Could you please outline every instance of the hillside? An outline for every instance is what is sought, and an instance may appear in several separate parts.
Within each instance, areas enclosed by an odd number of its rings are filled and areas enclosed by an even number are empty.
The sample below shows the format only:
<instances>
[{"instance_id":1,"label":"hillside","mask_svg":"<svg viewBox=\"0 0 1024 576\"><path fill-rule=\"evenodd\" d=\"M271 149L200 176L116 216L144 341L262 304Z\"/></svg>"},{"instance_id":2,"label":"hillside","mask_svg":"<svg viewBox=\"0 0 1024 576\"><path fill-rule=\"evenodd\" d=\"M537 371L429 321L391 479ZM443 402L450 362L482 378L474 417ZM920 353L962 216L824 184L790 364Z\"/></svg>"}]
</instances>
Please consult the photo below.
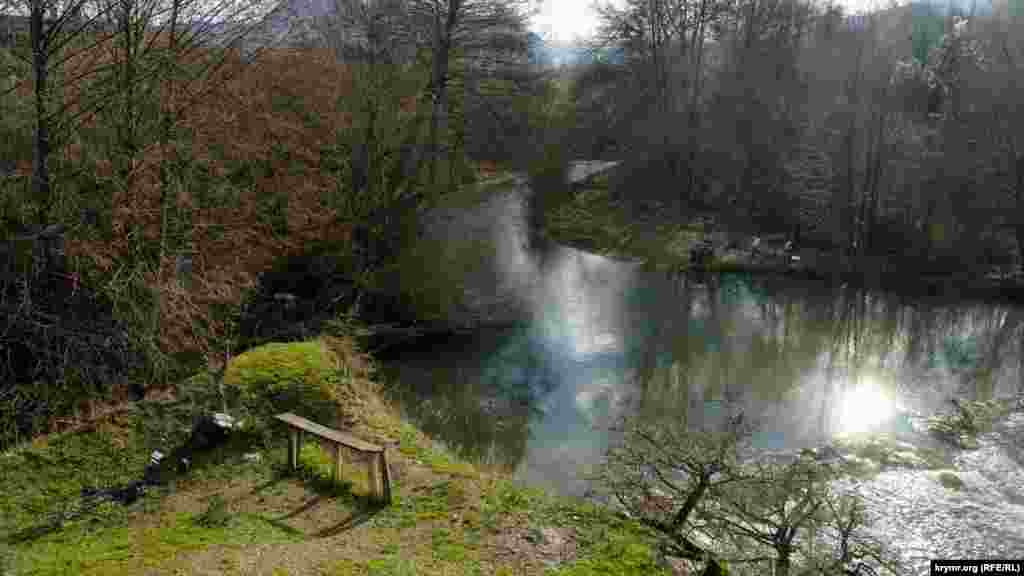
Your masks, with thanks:
<instances>
[{"instance_id":1,"label":"hillside","mask_svg":"<svg viewBox=\"0 0 1024 576\"><path fill-rule=\"evenodd\" d=\"M360 436L388 446L394 502L382 508L368 498L365 478L358 460L348 459L342 479L332 481L330 455L315 442L305 442L297 474L286 471L283 430L266 445L249 432L234 432L227 443L196 457L188 474L150 491L127 507L112 501L90 507L78 494L85 488L118 486L137 478L154 448L166 449L169 439L181 439L179 414L191 400L188 387L179 387L176 394L137 403L124 412L98 419L74 433L50 435L0 455L0 573L48 575L185 575L240 574L266 576L319 576L413 574L426 576L455 574L577 576L597 574L640 575L667 574L656 564L648 534L636 523L585 502L562 498L514 484L504 471L487 469L460 461L401 418L395 408L382 400L379 389L369 382L344 407L353 417L347 429ZM344 356L348 369L359 375L361 359L350 352Z\"/></svg>"}]
</instances>

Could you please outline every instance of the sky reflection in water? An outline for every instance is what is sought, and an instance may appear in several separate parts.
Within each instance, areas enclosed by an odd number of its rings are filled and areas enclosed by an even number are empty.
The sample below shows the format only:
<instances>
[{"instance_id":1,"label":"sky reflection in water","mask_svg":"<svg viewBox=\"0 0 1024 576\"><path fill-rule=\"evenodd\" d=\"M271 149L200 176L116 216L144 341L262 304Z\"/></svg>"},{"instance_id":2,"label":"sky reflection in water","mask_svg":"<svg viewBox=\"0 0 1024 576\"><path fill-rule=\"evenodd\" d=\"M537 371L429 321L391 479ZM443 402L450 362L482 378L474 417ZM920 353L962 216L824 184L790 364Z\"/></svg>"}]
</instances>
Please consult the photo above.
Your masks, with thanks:
<instances>
[{"instance_id":1,"label":"sky reflection in water","mask_svg":"<svg viewBox=\"0 0 1024 576\"><path fill-rule=\"evenodd\" d=\"M614 437L606 428L621 413L639 414L643 419L684 418L696 425L721 418L721 400L730 399L763 423L754 445L761 450L780 451L816 445L837 436L885 431L912 444L919 441L911 420L949 407L949 397L982 400L1021 392L1020 364L1024 315L1020 309L955 302L909 300L809 282L737 276L710 277L704 284L561 247L549 247L542 266L524 255L521 227L496 227L498 275L532 313L517 326L396 354L384 372L400 379L406 394L403 403L421 426L467 456L504 464L526 481L579 495L586 487L581 476L599 461ZM1024 551L1024 440L1019 432L1002 430L983 440L980 450L961 456L953 465L968 487L962 494L945 489L934 478L934 471L891 470L857 488L876 498L873 510L886 537L904 549L908 558L981 556ZM957 518L979 525L964 531Z\"/></svg>"}]
</instances>

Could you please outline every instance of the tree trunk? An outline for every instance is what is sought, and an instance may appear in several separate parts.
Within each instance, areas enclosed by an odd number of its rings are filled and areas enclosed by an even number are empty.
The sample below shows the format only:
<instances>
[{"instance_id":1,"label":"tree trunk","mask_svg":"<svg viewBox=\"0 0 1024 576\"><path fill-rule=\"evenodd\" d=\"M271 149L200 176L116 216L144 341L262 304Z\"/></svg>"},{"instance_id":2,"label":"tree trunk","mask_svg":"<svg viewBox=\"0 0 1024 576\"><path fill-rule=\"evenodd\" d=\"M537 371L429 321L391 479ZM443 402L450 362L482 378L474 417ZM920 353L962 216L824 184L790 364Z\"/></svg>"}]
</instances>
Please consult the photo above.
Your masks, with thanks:
<instances>
[{"instance_id":1,"label":"tree trunk","mask_svg":"<svg viewBox=\"0 0 1024 576\"><path fill-rule=\"evenodd\" d=\"M31 3L30 25L31 43L33 55L33 71L35 79L35 103L36 125L33 147L32 195L39 204L38 224L45 225L51 198L48 164L50 152L50 141L48 111L49 97L48 74L48 39L44 34L43 23L45 4L40 0Z\"/></svg>"},{"instance_id":2,"label":"tree trunk","mask_svg":"<svg viewBox=\"0 0 1024 576\"><path fill-rule=\"evenodd\" d=\"M720 564L716 560L712 558L708 558L707 563L704 570L700 576L725 576L728 574L722 568Z\"/></svg>"},{"instance_id":3,"label":"tree trunk","mask_svg":"<svg viewBox=\"0 0 1024 576\"><path fill-rule=\"evenodd\" d=\"M693 64L691 68L694 76L691 85L691 91L688 106L688 122L687 126L688 136L688 155L686 171L687 179L686 199L688 203L693 201L696 186L697 140L698 123L700 118L697 109L701 88L703 58L704 24L706 17L707 4L706 0L700 3L696 27L692 34L690 54Z\"/></svg>"},{"instance_id":4,"label":"tree trunk","mask_svg":"<svg viewBox=\"0 0 1024 576\"><path fill-rule=\"evenodd\" d=\"M753 189L754 175L754 156L753 145L748 141L745 147L745 158L741 182L742 189L741 193L747 208L748 216L753 216L757 211L757 206L756 197Z\"/></svg>"},{"instance_id":5,"label":"tree trunk","mask_svg":"<svg viewBox=\"0 0 1024 576\"><path fill-rule=\"evenodd\" d=\"M1015 164L1015 184L1016 210L1015 227L1018 252L1017 263L1018 267L1024 265L1024 153L1017 156Z\"/></svg>"},{"instance_id":6,"label":"tree trunk","mask_svg":"<svg viewBox=\"0 0 1024 576\"><path fill-rule=\"evenodd\" d=\"M130 160L134 158L136 151L136 127L137 113L135 103L136 71L137 47L138 39L135 34L134 8L136 7L133 0L122 0L122 20L125 56L123 78L124 101L125 105L124 130L122 145Z\"/></svg>"},{"instance_id":7,"label":"tree trunk","mask_svg":"<svg viewBox=\"0 0 1024 576\"><path fill-rule=\"evenodd\" d=\"M860 230L859 255L865 254L869 249L877 216L878 190L881 173L881 160L883 156L885 117L884 112L877 112L876 120L867 155L868 161L865 172L865 183L861 200L859 230Z\"/></svg>"},{"instance_id":8,"label":"tree trunk","mask_svg":"<svg viewBox=\"0 0 1024 576\"><path fill-rule=\"evenodd\" d=\"M437 185L438 168L441 136L446 133L447 125L449 56L452 48L452 33L458 21L462 0L447 0L447 16L443 21L439 3L435 4L434 19L434 50L432 66L432 84L433 102L429 138L431 153L431 160L429 180L432 186Z\"/></svg>"},{"instance_id":9,"label":"tree trunk","mask_svg":"<svg viewBox=\"0 0 1024 576\"><path fill-rule=\"evenodd\" d=\"M165 68L163 81L167 84L168 93L167 102L162 104L161 128L159 142L164 158L159 167L160 242L157 263L158 278L157 285L157 301L153 311L151 331L154 340L158 339L159 330L161 322L161 302L163 295L162 286L159 281L159 275L166 252L167 226L167 206L170 196L172 174L167 157L177 152L171 150L170 144L172 139L176 114L175 107L175 88L178 60L177 46L178 22L181 0L172 0L169 30L168 61ZM128 35L128 26L122 31ZM126 39L126 50L130 43Z\"/></svg>"},{"instance_id":10,"label":"tree trunk","mask_svg":"<svg viewBox=\"0 0 1024 576\"><path fill-rule=\"evenodd\" d=\"M438 164L438 154L441 106L442 81L444 74L443 68L447 62L447 56L442 56L443 50L443 42L441 38L441 15L439 11L435 11L434 19L433 59L432 64L431 87L432 105L428 140L430 151L429 184L435 186Z\"/></svg>"},{"instance_id":11,"label":"tree trunk","mask_svg":"<svg viewBox=\"0 0 1024 576\"><path fill-rule=\"evenodd\" d=\"M790 570L790 558L788 553L780 553L775 560L775 567L774 576L789 576Z\"/></svg>"}]
</instances>

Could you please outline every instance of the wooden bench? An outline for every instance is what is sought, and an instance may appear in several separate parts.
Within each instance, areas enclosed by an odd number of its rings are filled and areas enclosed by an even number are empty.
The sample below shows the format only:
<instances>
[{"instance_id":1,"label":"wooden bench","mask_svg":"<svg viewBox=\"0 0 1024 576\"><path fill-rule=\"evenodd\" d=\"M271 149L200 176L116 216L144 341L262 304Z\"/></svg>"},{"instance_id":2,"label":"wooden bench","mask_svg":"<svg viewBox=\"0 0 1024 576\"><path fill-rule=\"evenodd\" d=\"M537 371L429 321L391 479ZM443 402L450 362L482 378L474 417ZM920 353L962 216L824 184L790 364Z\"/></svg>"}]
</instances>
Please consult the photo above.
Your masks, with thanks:
<instances>
[{"instance_id":1,"label":"wooden bench","mask_svg":"<svg viewBox=\"0 0 1024 576\"><path fill-rule=\"evenodd\" d=\"M321 425L291 413L275 415L275 419L289 425L288 464L294 471L298 466L298 456L305 432L334 443L334 465L332 471L332 479L340 479L343 465L342 445L353 450L371 455L367 468L370 493L383 501L385 505L390 505L391 501L390 473L385 448L364 441L342 432Z\"/></svg>"}]
</instances>

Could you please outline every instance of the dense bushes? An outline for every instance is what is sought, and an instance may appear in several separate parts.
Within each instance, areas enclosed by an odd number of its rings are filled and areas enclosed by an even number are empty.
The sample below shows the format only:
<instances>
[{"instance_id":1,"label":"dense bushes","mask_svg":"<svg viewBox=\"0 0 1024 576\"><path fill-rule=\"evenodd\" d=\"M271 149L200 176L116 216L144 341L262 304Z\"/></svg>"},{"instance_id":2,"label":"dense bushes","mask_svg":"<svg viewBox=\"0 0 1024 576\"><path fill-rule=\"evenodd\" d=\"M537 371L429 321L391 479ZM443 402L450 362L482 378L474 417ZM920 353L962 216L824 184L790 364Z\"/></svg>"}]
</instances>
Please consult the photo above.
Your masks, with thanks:
<instances>
[{"instance_id":1,"label":"dense bushes","mask_svg":"<svg viewBox=\"0 0 1024 576\"><path fill-rule=\"evenodd\" d=\"M350 272L341 257L328 253L314 253L284 258L276 266L259 277L257 287L244 303L239 321L240 347L245 348L271 341L289 341L306 339L316 334L324 323L350 308L355 302L357 291Z\"/></svg>"},{"instance_id":2,"label":"dense bushes","mask_svg":"<svg viewBox=\"0 0 1024 576\"><path fill-rule=\"evenodd\" d=\"M53 417L70 414L83 401L109 397L114 388L130 375L137 374L144 365L141 351L124 324L114 319L111 300L68 268L59 254L40 252L39 241L24 236L21 241L9 241L0 245L0 449L26 436L45 431Z\"/></svg>"},{"instance_id":3,"label":"dense bushes","mask_svg":"<svg viewBox=\"0 0 1024 576\"><path fill-rule=\"evenodd\" d=\"M62 417L81 396L64 381L108 398L110 389L94 382L137 368L136 389L165 386L183 375L255 343L308 338L329 320L355 306L373 318L397 320L400 298L369 292L384 283L376 272L392 267L424 204L477 177L466 145L486 149L486 138L468 140L466 132L481 125L492 136L489 111L515 99L518 112L530 98L518 80L473 91L472 97L451 88L446 112L435 109L429 97L433 57L454 58L452 77L468 75L461 52L411 59L339 60L329 43L298 48L268 47L255 61L213 40L211 30L172 43L165 33L148 28L140 14L138 34L96 34L89 28L66 30L49 55L49 102L39 103L33 95L34 76L25 54L0 47L0 137L0 237L8 236L7 224L75 222L67 236L66 253L80 277L79 301L90 285L107 300L88 309L115 328L87 328L62 309L38 309L60 321L28 315L21 300L39 301L63 269L28 283L9 282L3 286L3 306L13 311L0 348L21 363L6 369L0 400L29 420L26 404L51 405L39 419ZM49 190L31 191L32 147L38 116L50 123ZM344 257L305 256L309 246L322 244ZM429 127L441 112L447 117L435 139ZM96 358L83 352L92 345Z\"/></svg>"},{"instance_id":4,"label":"dense bushes","mask_svg":"<svg viewBox=\"0 0 1024 576\"><path fill-rule=\"evenodd\" d=\"M114 374L125 365L148 368L136 381L139 388L161 385L243 346L273 338L306 338L351 299L353 262L342 261L325 273L319 263L300 264L299 282L269 281L244 311L242 339L238 337L238 306L264 273L284 279L296 265L287 255L303 253L308 246L325 242L335 253L350 254L355 224L419 186L417 151L424 124L414 105L423 75L392 70L351 69L324 50L268 51L257 66L246 65L233 53L223 54L224 64L194 81L190 89L207 96L175 109L173 137L163 149L151 131L140 131L128 172L114 130L103 118L86 116L60 136L61 153L51 160L52 205L42 206L29 195L30 156L4 155L15 162L14 175L0 180L1 220L11 227L41 220L79 223L67 235L66 252L81 277L80 301L92 285L107 297L105 313L94 307L98 318L118 318L121 342L129 340L144 358L120 354L122 344L105 345L108 358L94 361ZM65 415L80 394L66 392L64 353L75 359L79 328L60 310L42 311L63 318L59 323L24 318L5 337L4 351L23 358L34 373L16 381L27 388L5 390L3 398L23 408L27 402L43 405L42 394L68 399L68 407L48 409L44 419ZM297 291L306 296L296 309L297 317L276 324L258 316L285 308L273 296ZM25 115L4 114L5 142L30 141L32 122L14 122ZM17 111L31 103L31 92L21 90L0 97L2 110ZM14 310L20 306L20 284L5 275L4 304ZM33 325L52 325L51 347L25 336ZM352 152L362 144L369 165L353 165ZM140 91L136 97L156 100L167 92ZM14 80L27 86L32 78L24 67ZM362 168L365 187L354 190L354 174ZM110 396L106 387L89 385L97 395ZM31 341L40 354L32 356L23 353ZM47 290L47 283L31 282L32 290ZM156 106L138 107L155 115ZM389 222L385 217L378 228L387 229ZM56 274L46 282L60 282Z\"/></svg>"}]
</instances>

